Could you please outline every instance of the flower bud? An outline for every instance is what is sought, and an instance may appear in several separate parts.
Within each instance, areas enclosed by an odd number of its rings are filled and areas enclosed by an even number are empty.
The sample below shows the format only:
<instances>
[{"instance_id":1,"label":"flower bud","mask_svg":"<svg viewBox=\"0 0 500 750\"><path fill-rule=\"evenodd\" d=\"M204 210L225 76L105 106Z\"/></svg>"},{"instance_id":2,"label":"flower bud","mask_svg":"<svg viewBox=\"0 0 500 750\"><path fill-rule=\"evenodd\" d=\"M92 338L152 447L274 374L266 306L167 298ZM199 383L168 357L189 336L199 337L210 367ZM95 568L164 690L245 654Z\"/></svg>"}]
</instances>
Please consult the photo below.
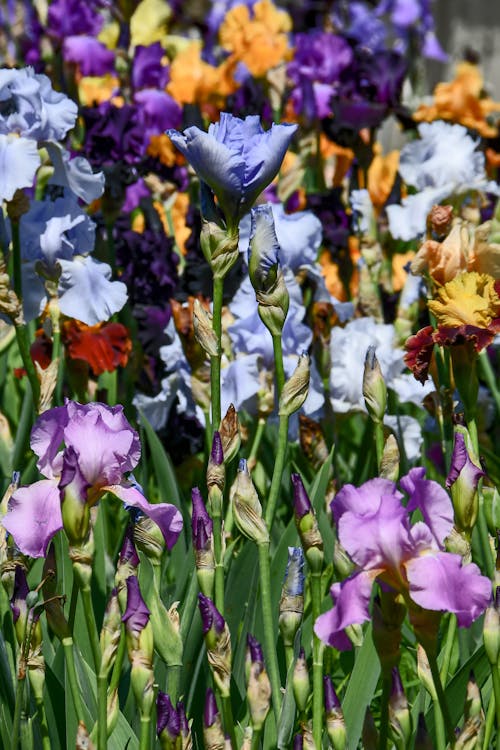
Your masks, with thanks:
<instances>
[{"instance_id":1,"label":"flower bud","mask_svg":"<svg viewBox=\"0 0 500 750\"><path fill-rule=\"evenodd\" d=\"M314 741L312 730L311 722L308 722L302 725L303 750L316 750L316 744Z\"/></svg>"},{"instance_id":2,"label":"flower bud","mask_svg":"<svg viewBox=\"0 0 500 750\"><path fill-rule=\"evenodd\" d=\"M322 430L321 425L317 422L303 414L299 414L299 434L301 450L305 455L312 465L314 469L319 470L327 460L329 451Z\"/></svg>"},{"instance_id":3,"label":"flower bud","mask_svg":"<svg viewBox=\"0 0 500 750\"><path fill-rule=\"evenodd\" d=\"M90 507L86 497L88 485L82 474L78 464L78 457L74 449L70 446L64 450L64 463L59 486L62 492L61 512L64 529L71 547L81 548L87 541L90 530Z\"/></svg>"},{"instance_id":4,"label":"flower bud","mask_svg":"<svg viewBox=\"0 0 500 750\"><path fill-rule=\"evenodd\" d=\"M248 470L246 459L241 459L239 465L236 478L230 490L230 500L232 504L234 521L241 532L257 544L268 543L269 539L269 533L262 515L262 507Z\"/></svg>"},{"instance_id":5,"label":"flower bud","mask_svg":"<svg viewBox=\"0 0 500 750\"><path fill-rule=\"evenodd\" d=\"M469 539L476 522L479 506L477 488L479 480L484 474L481 468L472 461L469 454L470 448L470 437L465 427L457 426L455 430L453 451L450 469L446 482L446 487L451 488L451 492L455 518L458 529L466 534Z\"/></svg>"},{"instance_id":6,"label":"flower bud","mask_svg":"<svg viewBox=\"0 0 500 750\"><path fill-rule=\"evenodd\" d=\"M226 466L235 458L240 448L241 442L240 426L237 412L233 404L230 405L223 419L222 419L219 432L221 438L224 461Z\"/></svg>"},{"instance_id":7,"label":"flower bud","mask_svg":"<svg viewBox=\"0 0 500 750\"><path fill-rule=\"evenodd\" d=\"M129 577L137 574L139 563L139 557L135 548L134 541L134 532L133 525L129 524L126 529L121 548L118 560L114 583L118 593L121 611L125 611L127 605L126 582Z\"/></svg>"},{"instance_id":8,"label":"flower bud","mask_svg":"<svg viewBox=\"0 0 500 750\"><path fill-rule=\"evenodd\" d=\"M290 378L286 382L282 391L279 403L279 416L289 416L300 409L304 403L308 395L310 374L309 357L306 353L302 353L299 358L297 366Z\"/></svg>"},{"instance_id":9,"label":"flower bud","mask_svg":"<svg viewBox=\"0 0 500 750\"><path fill-rule=\"evenodd\" d=\"M305 710L310 693L310 683L306 658L303 648L301 648L295 664L292 680L293 691L297 708L300 713L304 712Z\"/></svg>"},{"instance_id":10,"label":"flower bud","mask_svg":"<svg viewBox=\"0 0 500 750\"><path fill-rule=\"evenodd\" d=\"M72 546L69 547L69 555L73 565L73 572L80 588L89 587L91 583L94 552L95 547L93 531L90 526L86 542L74 547Z\"/></svg>"},{"instance_id":11,"label":"flower bud","mask_svg":"<svg viewBox=\"0 0 500 750\"><path fill-rule=\"evenodd\" d=\"M400 454L398 444L395 436L391 433L386 439L381 460L379 476L395 482L399 479L399 468Z\"/></svg>"},{"instance_id":12,"label":"flower bud","mask_svg":"<svg viewBox=\"0 0 500 750\"><path fill-rule=\"evenodd\" d=\"M471 670L467 684L467 688L465 705L464 716L467 721L470 718L478 717L482 716L482 707L481 694L473 671Z\"/></svg>"},{"instance_id":13,"label":"flower bud","mask_svg":"<svg viewBox=\"0 0 500 750\"><path fill-rule=\"evenodd\" d=\"M497 665L500 654L500 589L497 587L495 595L495 602L486 609L483 628L483 636L485 649L487 657L491 665Z\"/></svg>"},{"instance_id":14,"label":"flower bud","mask_svg":"<svg viewBox=\"0 0 500 750\"><path fill-rule=\"evenodd\" d=\"M285 647L293 647L295 636L302 620L304 608L304 554L301 547L288 547L288 559L279 606L279 628Z\"/></svg>"},{"instance_id":15,"label":"flower bud","mask_svg":"<svg viewBox=\"0 0 500 750\"><path fill-rule=\"evenodd\" d=\"M482 746L484 731L484 717L476 716L467 719L464 724L462 729L458 734L454 748L456 750L471 750Z\"/></svg>"},{"instance_id":16,"label":"flower bud","mask_svg":"<svg viewBox=\"0 0 500 750\"><path fill-rule=\"evenodd\" d=\"M210 494L212 489L216 488L222 493L224 489L225 479L225 474L224 457L221 437L219 431L214 431L212 442L212 447L208 463L206 481L209 493Z\"/></svg>"},{"instance_id":17,"label":"flower bud","mask_svg":"<svg viewBox=\"0 0 500 750\"><path fill-rule=\"evenodd\" d=\"M417 647L417 672L419 680L430 695L433 700L436 701L437 697L427 655L422 645L418 644Z\"/></svg>"},{"instance_id":18,"label":"flower bud","mask_svg":"<svg viewBox=\"0 0 500 750\"><path fill-rule=\"evenodd\" d=\"M398 669L395 666L392 670L392 676L391 693L389 699L389 720L391 730L396 746L404 748L409 747L412 731L411 716Z\"/></svg>"},{"instance_id":19,"label":"flower bud","mask_svg":"<svg viewBox=\"0 0 500 750\"><path fill-rule=\"evenodd\" d=\"M203 734L205 750L224 750L225 746L225 740L220 716L213 691L209 688L206 694L203 721Z\"/></svg>"},{"instance_id":20,"label":"flower bud","mask_svg":"<svg viewBox=\"0 0 500 750\"><path fill-rule=\"evenodd\" d=\"M415 744L415 750L434 750L434 745L430 736L427 730L423 713L420 713L418 719L417 731L416 735Z\"/></svg>"},{"instance_id":21,"label":"flower bud","mask_svg":"<svg viewBox=\"0 0 500 750\"><path fill-rule=\"evenodd\" d=\"M179 617L177 609L178 602L174 602L171 607L167 609L160 597L156 585L148 588L147 595L147 605L150 611L150 621L153 629L154 645L155 650L160 656L167 666L182 666L183 645L180 633L180 626Z\"/></svg>"},{"instance_id":22,"label":"flower bud","mask_svg":"<svg viewBox=\"0 0 500 750\"><path fill-rule=\"evenodd\" d=\"M215 569L215 563L213 545L213 523L207 511L200 492L198 488L192 488L192 530L193 546L198 583L201 591L205 596L212 597L213 592Z\"/></svg>"},{"instance_id":23,"label":"flower bud","mask_svg":"<svg viewBox=\"0 0 500 750\"><path fill-rule=\"evenodd\" d=\"M281 334L288 310L289 304L289 296L279 262L279 256L280 248L276 237L272 209L270 204L255 206L251 211L251 226L249 256L249 276L256 293L259 316L272 335L277 337Z\"/></svg>"},{"instance_id":24,"label":"flower bud","mask_svg":"<svg viewBox=\"0 0 500 750\"><path fill-rule=\"evenodd\" d=\"M159 690L157 696L156 702L157 708L157 721L156 730L161 746L162 750L177 750L179 745L178 740L180 736L180 722L178 714L171 702L169 695Z\"/></svg>"},{"instance_id":25,"label":"flower bud","mask_svg":"<svg viewBox=\"0 0 500 750\"><path fill-rule=\"evenodd\" d=\"M108 675L114 664L121 634L121 615L117 592L116 588L112 590L104 615L103 623L100 635L100 642L102 658L101 661L101 674Z\"/></svg>"},{"instance_id":26,"label":"flower bud","mask_svg":"<svg viewBox=\"0 0 500 750\"><path fill-rule=\"evenodd\" d=\"M366 353L363 380L363 394L367 410L372 421L376 423L382 423L385 412L387 403L387 389L379 363L375 354L376 350L376 346L370 346Z\"/></svg>"},{"instance_id":27,"label":"flower bud","mask_svg":"<svg viewBox=\"0 0 500 750\"><path fill-rule=\"evenodd\" d=\"M324 691L324 699L326 726L329 738L334 750L344 750L347 746L347 736L345 723L342 708L333 686L330 676L325 675L323 679Z\"/></svg>"},{"instance_id":28,"label":"flower bud","mask_svg":"<svg viewBox=\"0 0 500 750\"><path fill-rule=\"evenodd\" d=\"M293 485L294 512L295 520L308 565L313 573L321 573L323 566L324 557L323 550L323 543L313 508L311 504L300 475L293 473L291 477Z\"/></svg>"},{"instance_id":29,"label":"flower bud","mask_svg":"<svg viewBox=\"0 0 500 750\"><path fill-rule=\"evenodd\" d=\"M126 630L128 654L131 665L131 683L136 703L142 715L149 716L154 702L154 675L152 666L153 656L153 630L150 621L150 612L143 599L140 590L137 576L131 576L126 580L127 592L127 608L122 617Z\"/></svg>"},{"instance_id":30,"label":"flower bud","mask_svg":"<svg viewBox=\"0 0 500 750\"><path fill-rule=\"evenodd\" d=\"M203 633L207 650L208 661L213 675L214 681L223 697L228 697L230 693L231 665L232 657L230 635L226 622L215 606L212 600L200 593L198 597L199 605L202 621Z\"/></svg>"},{"instance_id":31,"label":"flower bud","mask_svg":"<svg viewBox=\"0 0 500 750\"><path fill-rule=\"evenodd\" d=\"M179 718L182 743L182 750L192 750L193 743L192 739L191 728L190 726L192 722L188 722L186 714L184 705L182 701L178 701L177 706L177 714Z\"/></svg>"},{"instance_id":32,"label":"flower bud","mask_svg":"<svg viewBox=\"0 0 500 750\"><path fill-rule=\"evenodd\" d=\"M333 567L338 579L344 579L350 576L356 567L338 540L335 540L333 554Z\"/></svg>"},{"instance_id":33,"label":"flower bud","mask_svg":"<svg viewBox=\"0 0 500 750\"><path fill-rule=\"evenodd\" d=\"M238 235L238 230L229 231L217 215L213 197L209 193L205 183L201 182L202 224L200 238L201 249L212 270L214 278L223 279L239 258Z\"/></svg>"},{"instance_id":34,"label":"flower bud","mask_svg":"<svg viewBox=\"0 0 500 750\"><path fill-rule=\"evenodd\" d=\"M212 316L202 305L198 299L195 299L193 306L193 321L194 335L197 341L209 357L217 357L219 353L218 348L218 342L217 337L213 329Z\"/></svg>"},{"instance_id":35,"label":"flower bud","mask_svg":"<svg viewBox=\"0 0 500 750\"><path fill-rule=\"evenodd\" d=\"M250 663L248 673L247 698L251 719L252 727L254 731L262 728L270 708L271 698L271 684L265 668L262 649L258 641L249 634L247 639L249 658Z\"/></svg>"},{"instance_id":36,"label":"flower bud","mask_svg":"<svg viewBox=\"0 0 500 750\"><path fill-rule=\"evenodd\" d=\"M362 745L365 750L377 750L378 746L378 740L379 736L373 716L371 713L369 708L367 708L365 714L362 732Z\"/></svg>"}]
</instances>

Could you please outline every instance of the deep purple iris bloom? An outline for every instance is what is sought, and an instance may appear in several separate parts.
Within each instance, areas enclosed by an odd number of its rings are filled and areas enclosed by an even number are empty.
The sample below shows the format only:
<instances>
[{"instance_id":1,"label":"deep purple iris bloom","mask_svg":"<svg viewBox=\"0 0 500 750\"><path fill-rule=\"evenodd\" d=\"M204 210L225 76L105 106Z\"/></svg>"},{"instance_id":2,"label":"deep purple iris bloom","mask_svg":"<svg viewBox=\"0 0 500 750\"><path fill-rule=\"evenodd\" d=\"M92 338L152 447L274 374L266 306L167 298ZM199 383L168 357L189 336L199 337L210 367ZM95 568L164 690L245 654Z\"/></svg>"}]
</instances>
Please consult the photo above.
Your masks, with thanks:
<instances>
[{"instance_id":1,"label":"deep purple iris bloom","mask_svg":"<svg viewBox=\"0 0 500 750\"><path fill-rule=\"evenodd\" d=\"M194 126L186 129L183 133L173 130L166 131L173 143L184 155L198 175L211 189L216 196L227 223L235 230L240 219L251 207L264 188L270 183L277 173L297 126L288 124L280 125L273 124L270 130L264 131L261 125L259 116L248 116L243 120L223 111L219 123L211 124L207 133Z\"/></svg>"},{"instance_id":2,"label":"deep purple iris bloom","mask_svg":"<svg viewBox=\"0 0 500 750\"><path fill-rule=\"evenodd\" d=\"M158 691L157 702L157 728L156 730L159 737L164 731L168 739L174 740L179 736L181 728L180 720L177 712L172 703L168 694Z\"/></svg>"},{"instance_id":3,"label":"deep purple iris bloom","mask_svg":"<svg viewBox=\"0 0 500 750\"><path fill-rule=\"evenodd\" d=\"M165 88L169 78L169 68L161 62L165 57L165 52L160 43L160 41L147 46L137 45L135 49L133 64L131 75L131 80L134 90L145 88L156 88L161 90Z\"/></svg>"},{"instance_id":4,"label":"deep purple iris bloom","mask_svg":"<svg viewBox=\"0 0 500 750\"><path fill-rule=\"evenodd\" d=\"M330 588L335 607L317 618L314 628L317 635L326 643L342 650L350 648L351 644L344 631L350 625L362 623L370 619L369 607L373 583L377 582L402 594L407 606L455 613L460 626L467 627L485 610L491 598L491 581L482 575L475 564L462 565L462 557L444 551L443 543L453 527L453 511L451 502L445 490L435 482L424 478L424 468L413 468L400 482L402 489L410 496L406 508L401 501L403 496L392 481L380 478L370 480L358 488L348 484L341 489L331 504L340 542L359 569L342 583L336 583ZM425 521L411 524L409 514L418 508Z\"/></svg>"},{"instance_id":5,"label":"deep purple iris bloom","mask_svg":"<svg viewBox=\"0 0 500 750\"><path fill-rule=\"evenodd\" d=\"M97 13L99 3L89 0L55 0L49 4L47 23L47 28L51 36L60 39L77 34L87 34L91 36L96 36L100 31L104 22L104 18Z\"/></svg>"},{"instance_id":6,"label":"deep purple iris bloom","mask_svg":"<svg viewBox=\"0 0 500 750\"><path fill-rule=\"evenodd\" d=\"M114 69L114 52L110 50L97 39L92 36L80 35L75 35L66 37L63 44L63 54L64 60L78 65L80 73L84 76L102 76L110 72Z\"/></svg>"},{"instance_id":7,"label":"deep purple iris bloom","mask_svg":"<svg viewBox=\"0 0 500 750\"><path fill-rule=\"evenodd\" d=\"M140 459L140 444L138 435L125 418L122 405L112 407L99 403L81 404L67 400L65 405L48 410L39 417L31 432L31 448L38 457L37 468L47 478L16 490L10 499L8 512L1 521L23 553L32 557L44 557L51 538L62 526L61 502L69 490L77 503L94 505L104 493L109 492L121 499L126 505L140 509L160 527L168 549L174 545L182 528L182 517L174 506L166 503L150 504L139 490L127 483L125 475L134 469Z\"/></svg>"},{"instance_id":8,"label":"deep purple iris bloom","mask_svg":"<svg viewBox=\"0 0 500 750\"><path fill-rule=\"evenodd\" d=\"M138 107L126 104L119 108L108 102L104 102L97 107L83 108L81 112L84 120L86 129L84 147L85 153L91 164L98 165L112 164L121 161L130 164L138 161L145 154L147 143Z\"/></svg>"}]
</instances>

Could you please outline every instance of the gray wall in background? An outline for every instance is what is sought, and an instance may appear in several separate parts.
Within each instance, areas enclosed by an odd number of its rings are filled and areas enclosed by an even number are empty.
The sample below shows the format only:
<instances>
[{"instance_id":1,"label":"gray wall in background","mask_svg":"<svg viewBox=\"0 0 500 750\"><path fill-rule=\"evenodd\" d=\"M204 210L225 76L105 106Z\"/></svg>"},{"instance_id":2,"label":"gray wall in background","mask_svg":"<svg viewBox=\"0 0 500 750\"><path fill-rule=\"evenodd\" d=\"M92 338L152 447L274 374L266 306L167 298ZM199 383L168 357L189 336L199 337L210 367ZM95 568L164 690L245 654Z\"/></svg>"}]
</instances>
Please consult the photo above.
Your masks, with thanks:
<instances>
[{"instance_id":1,"label":"gray wall in background","mask_svg":"<svg viewBox=\"0 0 500 750\"><path fill-rule=\"evenodd\" d=\"M467 46L478 52L481 58L481 68L484 77L485 87L492 97L500 101L500 0L434 0L432 7L436 25L437 36L446 52L450 53L450 64L428 63L428 81L432 88L440 80L447 81L452 79L454 64L461 59L463 51Z\"/></svg>"}]
</instances>

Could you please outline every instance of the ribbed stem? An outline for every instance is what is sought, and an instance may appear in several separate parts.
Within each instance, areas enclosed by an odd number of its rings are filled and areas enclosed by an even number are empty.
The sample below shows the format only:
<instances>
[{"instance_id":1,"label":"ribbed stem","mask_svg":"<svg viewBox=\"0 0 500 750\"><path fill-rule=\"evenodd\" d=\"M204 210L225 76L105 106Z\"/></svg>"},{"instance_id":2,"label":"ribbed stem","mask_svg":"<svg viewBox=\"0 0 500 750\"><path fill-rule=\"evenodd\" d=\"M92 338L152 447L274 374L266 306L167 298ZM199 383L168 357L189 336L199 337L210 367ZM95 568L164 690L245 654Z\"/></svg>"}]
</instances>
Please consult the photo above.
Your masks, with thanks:
<instances>
[{"instance_id":1,"label":"ribbed stem","mask_svg":"<svg viewBox=\"0 0 500 750\"><path fill-rule=\"evenodd\" d=\"M106 750L107 746L107 674L100 673L97 680L98 717L98 731L97 744L98 750Z\"/></svg>"},{"instance_id":2,"label":"ribbed stem","mask_svg":"<svg viewBox=\"0 0 500 750\"><path fill-rule=\"evenodd\" d=\"M282 335L272 335L275 370L276 390L278 403L285 383L285 377L283 361L282 339Z\"/></svg>"},{"instance_id":3,"label":"ribbed stem","mask_svg":"<svg viewBox=\"0 0 500 750\"><path fill-rule=\"evenodd\" d=\"M91 594L91 590L89 586L82 586L80 590L82 598L84 613L87 629L92 651L94 666L96 674L98 675L100 670L101 657L99 637L92 604Z\"/></svg>"},{"instance_id":4,"label":"ribbed stem","mask_svg":"<svg viewBox=\"0 0 500 750\"><path fill-rule=\"evenodd\" d=\"M288 438L288 417L281 415L279 418L279 425L278 444L272 479L265 516L266 526L271 530L276 508L285 462Z\"/></svg>"},{"instance_id":5,"label":"ribbed stem","mask_svg":"<svg viewBox=\"0 0 500 750\"><path fill-rule=\"evenodd\" d=\"M281 690L276 648L276 643L272 612L271 588L270 577L269 542L258 544L260 583L264 632L265 657L272 691L272 698L273 706L276 722L278 725L281 707Z\"/></svg>"},{"instance_id":6,"label":"ribbed stem","mask_svg":"<svg viewBox=\"0 0 500 750\"><path fill-rule=\"evenodd\" d=\"M323 644L313 632L313 737L316 748L322 748L323 712ZM321 613L321 572L313 572L311 577L312 614L314 623Z\"/></svg>"},{"instance_id":7,"label":"ribbed stem","mask_svg":"<svg viewBox=\"0 0 500 750\"><path fill-rule=\"evenodd\" d=\"M140 739L139 750L150 750L150 740L151 720L151 716L141 715Z\"/></svg>"}]
</instances>

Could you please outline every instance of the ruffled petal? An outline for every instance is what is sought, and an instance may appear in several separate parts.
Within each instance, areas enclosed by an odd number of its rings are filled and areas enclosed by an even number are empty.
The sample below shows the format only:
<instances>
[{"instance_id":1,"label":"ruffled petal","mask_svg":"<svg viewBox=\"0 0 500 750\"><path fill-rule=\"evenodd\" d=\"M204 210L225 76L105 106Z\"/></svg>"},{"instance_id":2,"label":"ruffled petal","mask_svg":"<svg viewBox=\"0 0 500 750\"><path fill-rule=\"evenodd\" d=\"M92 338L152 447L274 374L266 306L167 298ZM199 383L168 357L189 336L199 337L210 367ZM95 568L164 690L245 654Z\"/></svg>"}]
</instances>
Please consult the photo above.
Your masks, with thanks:
<instances>
[{"instance_id":1,"label":"ruffled petal","mask_svg":"<svg viewBox=\"0 0 500 750\"><path fill-rule=\"evenodd\" d=\"M50 540L63 526L62 521L60 495L59 489L53 481L47 480L41 480L29 486L17 489L10 499L7 513L2 520L3 526L13 537L17 546L23 554L36 558L45 556Z\"/></svg>"},{"instance_id":2,"label":"ruffled petal","mask_svg":"<svg viewBox=\"0 0 500 750\"><path fill-rule=\"evenodd\" d=\"M445 539L450 533L453 527L454 521L453 506L447 493L437 482L425 479L425 467L415 467L405 476L401 478L400 484L403 489L410 497L407 507L407 511L413 511L418 508L422 513L425 522L430 529L437 543L442 546Z\"/></svg>"},{"instance_id":3,"label":"ruffled petal","mask_svg":"<svg viewBox=\"0 0 500 750\"><path fill-rule=\"evenodd\" d=\"M118 281L111 281L111 267L105 263L101 263L90 257L79 257L71 261L65 260L59 260L62 271L59 283L60 310L63 314L77 319L88 325L93 325L107 320L124 306L128 298L126 285Z\"/></svg>"},{"instance_id":4,"label":"ruffled petal","mask_svg":"<svg viewBox=\"0 0 500 750\"><path fill-rule=\"evenodd\" d=\"M373 582L379 571L370 571L368 572L361 572L347 579L341 583L337 583L332 586L330 591L334 604L332 609L319 616L314 625L314 632L323 642L340 650L347 650L352 647L351 642L344 632L345 628L354 624L360 624L370 619L369 606Z\"/></svg>"},{"instance_id":5,"label":"ruffled petal","mask_svg":"<svg viewBox=\"0 0 500 750\"><path fill-rule=\"evenodd\" d=\"M17 189L28 187L32 186L36 172L41 163L36 143L35 141L8 135L0 135L0 201L12 199Z\"/></svg>"}]
</instances>

